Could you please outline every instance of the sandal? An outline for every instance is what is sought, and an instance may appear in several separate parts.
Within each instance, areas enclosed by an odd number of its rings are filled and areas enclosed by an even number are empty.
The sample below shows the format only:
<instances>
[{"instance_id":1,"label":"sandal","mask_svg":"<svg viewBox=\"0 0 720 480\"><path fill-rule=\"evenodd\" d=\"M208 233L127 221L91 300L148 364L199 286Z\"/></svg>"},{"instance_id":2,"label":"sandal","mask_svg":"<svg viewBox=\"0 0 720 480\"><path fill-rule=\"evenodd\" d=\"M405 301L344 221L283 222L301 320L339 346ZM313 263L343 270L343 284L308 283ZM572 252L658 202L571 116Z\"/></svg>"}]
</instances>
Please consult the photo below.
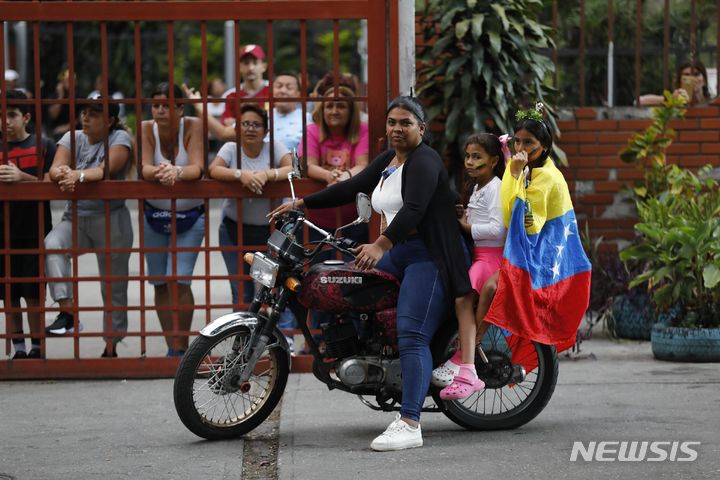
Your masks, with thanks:
<instances>
[{"instance_id":1,"label":"sandal","mask_svg":"<svg viewBox=\"0 0 720 480\"><path fill-rule=\"evenodd\" d=\"M473 379L469 379L463 376L458 375L454 378L453 383L441 390L440 394L440 398L444 400L456 400L463 399L471 395L484 389L485 385L483 381L478 378Z\"/></svg>"},{"instance_id":2,"label":"sandal","mask_svg":"<svg viewBox=\"0 0 720 480\"><path fill-rule=\"evenodd\" d=\"M459 373L460 367L451 361L453 360L448 360L432 371L431 384L437 387L446 387L450 385L455 377Z\"/></svg>"}]
</instances>

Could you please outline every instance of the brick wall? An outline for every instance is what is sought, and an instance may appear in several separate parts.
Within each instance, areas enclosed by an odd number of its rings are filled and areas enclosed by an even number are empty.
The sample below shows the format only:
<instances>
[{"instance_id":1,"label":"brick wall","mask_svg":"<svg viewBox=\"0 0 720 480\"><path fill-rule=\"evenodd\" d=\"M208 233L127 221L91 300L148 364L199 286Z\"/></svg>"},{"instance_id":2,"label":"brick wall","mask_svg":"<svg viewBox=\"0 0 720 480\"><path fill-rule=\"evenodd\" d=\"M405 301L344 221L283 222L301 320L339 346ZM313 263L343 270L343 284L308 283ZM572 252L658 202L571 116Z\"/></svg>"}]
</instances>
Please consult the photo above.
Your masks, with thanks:
<instances>
[{"instance_id":1,"label":"brick wall","mask_svg":"<svg viewBox=\"0 0 720 480\"><path fill-rule=\"evenodd\" d=\"M622 187L633 185L635 181L642 178L642 171L621 161L618 154L632 134L647 127L650 119L599 119L608 109L576 108L571 113L572 119L557 122L562 134L558 143L566 153L570 166L562 170L568 182L581 228L588 220L592 237L604 236L605 248L614 248L624 240L632 239L634 235L633 227L635 219L631 201L623 200ZM668 162L695 169L708 164L720 167L720 107L716 101L712 106L688 108L685 119L671 123L677 135L668 152Z\"/></svg>"},{"instance_id":2,"label":"brick wall","mask_svg":"<svg viewBox=\"0 0 720 480\"><path fill-rule=\"evenodd\" d=\"M643 173L633 165L626 164L619 159L619 152L626 144L631 135L647 127L650 119L632 117L649 116L648 109L632 109L582 108L578 107L571 110L564 120L557 122L563 136L557 142L567 154L570 167L561 169L569 185L580 227L583 231L587 220L592 238L604 237L603 249L615 249L634 237L635 212L632 199L623 193L623 187L632 185L643 177ZM720 168L720 97L709 106L689 108L684 119L671 124L678 134L668 152L668 162L695 169L708 164ZM418 54L426 44L421 33L420 15L416 24L416 50ZM430 127L435 136L442 135L443 126L440 121ZM626 117L612 119L602 117Z\"/></svg>"}]
</instances>

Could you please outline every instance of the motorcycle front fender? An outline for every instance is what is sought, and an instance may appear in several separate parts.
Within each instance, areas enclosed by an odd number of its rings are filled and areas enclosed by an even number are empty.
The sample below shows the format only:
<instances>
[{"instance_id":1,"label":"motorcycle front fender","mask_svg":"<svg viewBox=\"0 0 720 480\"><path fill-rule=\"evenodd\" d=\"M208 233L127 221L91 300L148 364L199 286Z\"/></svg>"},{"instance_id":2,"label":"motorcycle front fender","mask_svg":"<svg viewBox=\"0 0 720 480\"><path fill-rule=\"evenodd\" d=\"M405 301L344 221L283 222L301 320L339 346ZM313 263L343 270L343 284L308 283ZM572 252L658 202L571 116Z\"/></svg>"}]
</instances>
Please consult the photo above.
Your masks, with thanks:
<instances>
[{"instance_id":1,"label":"motorcycle front fender","mask_svg":"<svg viewBox=\"0 0 720 480\"><path fill-rule=\"evenodd\" d=\"M215 337L221 334L225 331L229 329L240 325L245 326L251 331L253 331L258 321L259 314L255 314L250 312L234 312L217 318L200 330L200 334L206 337Z\"/></svg>"},{"instance_id":2,"label":"motorcycle front fender","mask_svg":"<svg viewBox=\"0 0 720 480\"><path fill-rule=\"evenodd\" d=\"M198 332L203 336L210 338L218 336L227 330L239 326L245 326L252 333L257 325L259 316L266 320L268 319L264 316L256 313L246 312L234 312L217 318ZM288 363L291 362L290 348L284 335L276 327L274 331L274 335L276 342L287 352Z\"/></svg>"}]
</instances>

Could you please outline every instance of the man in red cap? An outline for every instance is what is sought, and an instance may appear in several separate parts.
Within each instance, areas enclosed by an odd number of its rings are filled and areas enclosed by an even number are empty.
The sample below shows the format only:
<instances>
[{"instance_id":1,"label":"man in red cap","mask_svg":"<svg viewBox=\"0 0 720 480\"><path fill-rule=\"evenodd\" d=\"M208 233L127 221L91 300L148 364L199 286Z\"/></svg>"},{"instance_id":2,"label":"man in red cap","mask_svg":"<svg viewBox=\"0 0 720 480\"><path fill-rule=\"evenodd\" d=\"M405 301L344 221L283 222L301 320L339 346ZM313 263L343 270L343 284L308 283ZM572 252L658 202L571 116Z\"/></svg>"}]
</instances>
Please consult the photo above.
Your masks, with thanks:
<instances>
[{"instance_id":1,"label":"man in red cap","mask_svg":"<svg viewBox=\"0 0 720 480\"><path fill-rule=\"evenodd\" d=\"M253 44L248 44L239 51L239 74L241 81L239 93L234 87L228 90L222 97L235 100L235 97L246 98L257 98L268 99L270 95L268 82L262 77L267 68L264 51L259 45ZM236 105L234 101L226 103L225 110L222 115L221 119L224 125L233 125L236 120ZM261 103L260 107L265 107Z\"/></svg>"}]
</instances>

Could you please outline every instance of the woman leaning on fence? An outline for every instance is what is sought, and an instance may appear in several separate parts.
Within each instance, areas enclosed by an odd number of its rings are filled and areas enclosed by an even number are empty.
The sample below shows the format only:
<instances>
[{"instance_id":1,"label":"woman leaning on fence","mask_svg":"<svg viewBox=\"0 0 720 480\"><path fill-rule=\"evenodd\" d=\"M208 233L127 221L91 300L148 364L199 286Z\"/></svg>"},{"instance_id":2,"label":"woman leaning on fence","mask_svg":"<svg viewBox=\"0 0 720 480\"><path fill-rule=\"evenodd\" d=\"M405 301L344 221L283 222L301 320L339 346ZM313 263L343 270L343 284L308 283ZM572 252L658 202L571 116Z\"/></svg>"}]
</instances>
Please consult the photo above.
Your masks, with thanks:
<instances>
[{"instance_id":1,"label":"woman leaning on fence","mask_svg":"<svg viewBox=\"0 0 720 480\"><path fill-rule=\"evenodd\" d=\"M197 118L183 116L183 105L169 103L170 85L164 81L158 85L151 96L153 100L151 108L152 120L142 121L142 176L144 180L156 182L170 189L178 182L199 179L203 172L203 138L201 121ZM175 330L171 305L194 306L194 299L190 284L192 275L199 251L179 251L176 256L176 267L173 269L173 254L169 251L157 251L145 253L151 283L155 290L155 301L161 326L164 332ZM175 218L176 248L198 248L203 241L205 221L204 201L201 197L175 200ZM170 199L147 199L144 205L144 247L149 248L169 249L172 239L172 203ZM166 336L169 356L182 356L188 345L188 336ZM177 312L177 331L189 331L194 311L189 308ZM174 99L184 98L180 88L173 85ZM178 279L163 278L173 276L173 270Z\"/></svg>"},{"instance_id":2,"label":"woman leaning on fence","mask_svg":"<svg viewBox=\"0 0 720 480\"><path fill-rule=\"evenodd\" d=\"M243 245L259 248L265 245L270 234L270 229L266 217L270 210L270 198L263 198L263 189L268 182L276 182L286 179L291 169L291 155L283 144L276 140L271 153L270 143L264 141L268 127L268 113L257 104L246 103L240 107L241 144L239 149L236 142L228 142L223 145L209 167L209 177L222 181L237 182L252 195L242 198L242 231L240 239ZM219 242L221 247L236 247L240 244L238 237L238 214L237 201L234 197L223 201L222 222L219 228ZM237 276L239 271L239 252L237 248L229 248L221 252L230 276ZM244 281L242 301L247 304L251 303L254 295L253 280ZM239 296L239 288L237 280L231 279L230 284L234 308L238 308ZM244 264L244 274L249 273L249 266Z\"/></svg>"},{"instance_id":3,"label":"woman leaning on fence","mask_svg":"<svg viewBox=\"0 0 720 480\"><path fill-rule=\"evenodd\" d=\"M105 117L99 94L90 98L97 102L83 106L81 113L82 130L69 131L60 139L50 172L50 179L58 185L61 191L77 191L82 194L82 184L104 180L106 168L111 180L124 180L133 157L133 140L118 116L118 104L109 104L108 121ZM106 229L105 200L77 200L77 217L72 215L72 203L68 202L60 223L53 228L45 239L45 247L49 250L66 250L72 248L73 227L77 230L77 248L84 249L91 248L97 250L98 268L101 277L106 275L124 278L111 282L112 307L127 307L127 296L129 251L110 253L111 272L106 272L106 261L102 250L106 248ZM55 253L48 252L46 259L46 273L51 296L59 305L60 311L55 320L45 331L50 335L62 335L82 327L72 314L74 302L72 282L52 280L72 276L70 256L67 252ZM133 236L130 215L123 199L109 200L110 247L128 249L132 246ZM109 315L113 332L127 332L127 310L114 310ZM104 350L102 356L117 357L116 346L122 337L115 336L111 338L112 348ZM105 290L106 282L101 280L102 299L106 300ZM107 332L108 321L103 321L103 329ZM70 135L74 135L74 148Z\"/></svg>"}]
</instances>

